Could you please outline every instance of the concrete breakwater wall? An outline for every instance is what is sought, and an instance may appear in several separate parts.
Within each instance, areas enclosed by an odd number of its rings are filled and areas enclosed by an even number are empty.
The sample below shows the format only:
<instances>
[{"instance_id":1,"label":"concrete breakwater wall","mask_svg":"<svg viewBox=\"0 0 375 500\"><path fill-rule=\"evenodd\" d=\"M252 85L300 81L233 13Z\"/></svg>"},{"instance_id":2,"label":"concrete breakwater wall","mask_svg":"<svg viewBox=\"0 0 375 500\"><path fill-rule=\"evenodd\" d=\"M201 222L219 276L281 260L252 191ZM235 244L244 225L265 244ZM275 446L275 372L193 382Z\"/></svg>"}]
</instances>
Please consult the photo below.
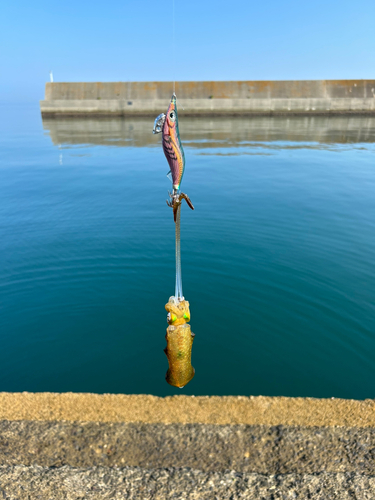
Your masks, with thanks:
<instances>
[{"instance_id":1,"label":"concrete breakwater wall","mask_svg":"<svg viewBox=\"0 0 375 500\"><path fill-rule=\"evenodd\" d=\"M179 112L185 115L250 115L337 114L375 114L375 80L313 80L309 81L246 81L208 82L176 82L175 87L178 98ZM45 100L40 102L42 116L60 116L95 115L102 116L153 115L165 110L172 93L173 86L172 82L74 82L59 83L46 83Z\"/></svg>"}]
</instances>

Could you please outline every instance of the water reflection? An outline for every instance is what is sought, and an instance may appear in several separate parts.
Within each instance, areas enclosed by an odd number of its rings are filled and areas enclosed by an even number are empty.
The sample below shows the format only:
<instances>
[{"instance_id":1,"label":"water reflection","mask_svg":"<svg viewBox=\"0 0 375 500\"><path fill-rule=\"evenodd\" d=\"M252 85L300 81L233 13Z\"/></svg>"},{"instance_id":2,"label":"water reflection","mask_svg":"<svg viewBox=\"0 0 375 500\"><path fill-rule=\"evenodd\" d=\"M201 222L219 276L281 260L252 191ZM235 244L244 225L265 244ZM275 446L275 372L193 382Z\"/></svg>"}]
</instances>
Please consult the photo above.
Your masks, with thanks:
<instances>
[{"instance_id":1,"label":"water reflection","mask_svg":"<svg viewBox=\"0 0 375 500\"><path fill-rule=\"evenodd\" d=\"M313 117L199 117L185 117L181 122L180 130L185 146L195 148L230 147L237 147L242 143L285 141L292 142L313 142L323 144L375 143L375 117L348 116L342 117ZM54 145L74 145L83 144L106 145L121 147L139 147L159 145L159 140L152 135L153 119L149 118L43 118L43 129L49 134Z\"/></svg>"}]
</instances>

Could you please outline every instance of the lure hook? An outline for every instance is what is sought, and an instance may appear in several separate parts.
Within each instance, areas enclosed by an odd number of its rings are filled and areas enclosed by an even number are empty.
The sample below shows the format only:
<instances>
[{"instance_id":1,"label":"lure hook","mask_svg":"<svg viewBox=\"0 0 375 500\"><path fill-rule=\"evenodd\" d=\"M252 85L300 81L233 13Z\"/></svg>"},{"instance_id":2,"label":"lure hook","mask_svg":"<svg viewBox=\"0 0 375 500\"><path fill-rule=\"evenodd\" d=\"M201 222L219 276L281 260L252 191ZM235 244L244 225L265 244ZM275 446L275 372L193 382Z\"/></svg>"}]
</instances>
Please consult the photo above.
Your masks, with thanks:
<instances>
[{"instance_id":1,"label":"lure hook","mask_svg":"<svg viewBox=\"0 0 375 500\"><path fill-rule=\"evenodd\" d=\"M185 200L190 209L194 210L194 207L188 195L182 192L178 193L174 191L173 193L168 192L170 199L166 201L167 205L173 209L174 221L176 224L177 211L183 200Z\"/></svg>"}]
</instances>

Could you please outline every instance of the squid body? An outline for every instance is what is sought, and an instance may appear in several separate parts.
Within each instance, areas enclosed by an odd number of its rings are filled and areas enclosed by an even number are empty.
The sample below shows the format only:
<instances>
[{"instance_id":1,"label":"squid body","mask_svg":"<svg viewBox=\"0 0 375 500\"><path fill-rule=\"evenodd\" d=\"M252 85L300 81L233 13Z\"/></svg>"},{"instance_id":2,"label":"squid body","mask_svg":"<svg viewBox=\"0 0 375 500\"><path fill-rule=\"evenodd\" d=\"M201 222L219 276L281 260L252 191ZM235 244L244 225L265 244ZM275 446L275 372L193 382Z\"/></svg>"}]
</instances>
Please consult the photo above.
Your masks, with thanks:
<instances>
[{"instance_id":1,"label":"squid body","mask_svg":"<svg viewBox=\"0 0 375 500\"><path fill-rule=\"evenodd\" d=\"M166 375L166 379L169 384L181 388L183 387L194 378L195 371L191 364L191 354L193 341L195 334L191 332L191 327L187 323L190 319L189 302L185 300L177 302L174 297L171 297L165 307L168 312L167 320L169 325L166 333L167 346L164 350L168 358L169 368Z\"/></svg>"}]
</instances>

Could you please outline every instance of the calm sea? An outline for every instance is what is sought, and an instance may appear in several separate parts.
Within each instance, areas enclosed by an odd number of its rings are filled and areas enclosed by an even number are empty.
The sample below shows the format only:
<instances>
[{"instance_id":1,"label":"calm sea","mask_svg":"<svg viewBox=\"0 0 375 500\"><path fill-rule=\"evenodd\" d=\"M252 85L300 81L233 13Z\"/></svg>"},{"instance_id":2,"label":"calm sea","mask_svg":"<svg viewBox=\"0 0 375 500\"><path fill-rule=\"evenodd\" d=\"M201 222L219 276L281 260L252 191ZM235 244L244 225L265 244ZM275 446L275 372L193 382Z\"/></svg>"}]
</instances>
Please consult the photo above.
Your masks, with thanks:
<instances>
[{"instance_id":1,"label":"calm sea","mask_svg":"<svg viewBox=\"0 0 375 500\"><path fill-rule=\"evenodd\" d=\"M42 121L37 104L0 106L0 391L64 391L167 394L266 395L361 398L375 398L375 117L296 118L180 118L180 129L186 157L186 170L182 186L196 207L194 212L182 206L182 266L184 295L190 301L192 330L196 334L193 350L194 380L181 391L165 383L167 360L164 353L166 322L165 304L174 292L174 227L172 213L165 202L170 183L166 176L168 169L158 136L152 136L153 119L59 119Z\"/></svg>"}]
</instances>

